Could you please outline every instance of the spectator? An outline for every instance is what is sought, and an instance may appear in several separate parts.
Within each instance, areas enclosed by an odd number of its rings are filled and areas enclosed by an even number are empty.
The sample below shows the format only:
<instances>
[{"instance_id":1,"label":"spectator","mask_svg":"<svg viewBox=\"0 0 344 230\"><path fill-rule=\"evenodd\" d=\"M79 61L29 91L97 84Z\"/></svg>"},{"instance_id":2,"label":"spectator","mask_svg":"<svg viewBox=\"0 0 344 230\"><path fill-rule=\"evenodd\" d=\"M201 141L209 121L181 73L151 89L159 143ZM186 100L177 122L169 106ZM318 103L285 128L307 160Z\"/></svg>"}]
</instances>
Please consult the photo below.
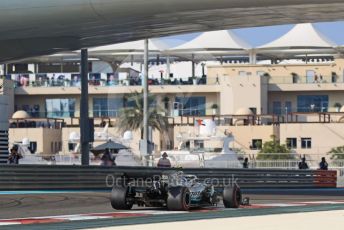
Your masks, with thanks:
<instances>
[{"instance_id":1,"label":"spectator","mask_svg":"<svg viewBox=\"0 0 344 230\"><path fill-rule=\"evenodd\" d=\"M249 168L249 165L248 158L245 158L243 164L243 168L247 168L245 169Z\"/></svg>"},{"instance_id":2,"label":"spectator","mask_svg":"<svg viewBox=\"0 0 344 230\"><path fill-rule=\"evenodd\" d=\"M319 162L320 170L328 170L328 163L326 161L325 157L322 157L320 164Z\"/></svg>"},{"instance_id":3,"label":"spectator","mask_svg":"<svg viewBox=\"0 0 344 230\"><path fill-rule=\"evenodd\" d=\"M10 151L10 154L8 158L8 164L17 164L15 165L19 164L19 160L22 158L23 158L21 154L19 153L18 152L18 145L17 147L16 145L12 147Z\"/></svg>"},{"instance_id":4,"label":"spectator","mask_svg":"<svg viewBox=\"0 0 344 230\"><path fill-rule=\"evenodd\" d=\"M304 156L301 161L302 162L299 162L298 166L300 170L310 169L309 168L309 167L307 163L306 164L306 159Z\"/></svg>"},{"instance_id":5,"label":"spectator","mask_svg":"<svg viewBox=\"0 0 344 230\"><path fill-rule=\"evenodd\" d=\"M104 154L103 155L101 159L102 163L102 166L113 166L114 164L114 160L111 153L110 153L109 149L106 149Z\"/></svg>"},{"instance_id":6,"label":"spectator","mask_svg":"<svg viewBox=\"0 0 344 230\"><path fill-rule=\"evenodd\" d=\"M214 83L219 85L220 84L218 74L216 77L216 83Z\"/></svg>"},{"instance_id":7,"label":"spectator","mask_svg":"<svg viewBox=\"0 0 344 230\"><path fill-rule=\"evenodd\" d=\"M171 167L171 163L169 159L167 158L168 156L166 152L165 151L162 155L162 158L160 158L158 164L156 165L160 168L169 168Z\"/></svg>"}]
</instances>

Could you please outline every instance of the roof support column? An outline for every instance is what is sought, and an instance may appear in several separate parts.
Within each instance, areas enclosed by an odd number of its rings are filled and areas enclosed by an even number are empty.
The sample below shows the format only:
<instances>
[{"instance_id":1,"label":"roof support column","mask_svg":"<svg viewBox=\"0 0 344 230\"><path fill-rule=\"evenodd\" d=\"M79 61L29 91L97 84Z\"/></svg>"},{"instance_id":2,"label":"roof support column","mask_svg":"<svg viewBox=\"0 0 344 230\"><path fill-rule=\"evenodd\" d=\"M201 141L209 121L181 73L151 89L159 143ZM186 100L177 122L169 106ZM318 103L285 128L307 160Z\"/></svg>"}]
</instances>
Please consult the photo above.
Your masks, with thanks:
<instances>
[{"instance_id":1,"label":"roof support column","mask_svg":"<svg viewBox=\"0 0 344 230\"><path fill-rule=\"evenodd\" d=\"M166 59L166 79L169 79L170 75L170 56L168 55Z\"/></svg>"},{"instance_id":2,"label":"roof support column","mask_svg":"<svg viewBox=\"0 0 344 230\"><path fill-rule=\"evenodd\" d=\"M144 39L144 65L143 84L143 139L140 146L142 156L146 156L148 153L148 116L149 118L148 109L148 59L149 55L148 44L148 39Z\"/></svg>"},{"instance_id":3,"label":"roof support column","mask_svg":"<svg viewBox=\"0 0 344 230\"><path fill-rule=\"evenodd\" d=\"M6 65L7 64L3 64L2 66L2 70L1 74L6 75L6 70L7 72L6 68L7 70Z\"/></svg>"},{"instance_id":4,"label":"roof support column","mask_svg":"<svg viewBox=\"0 0 344 230\"><path fill-rule=\"evenodd\" d=\"M88 96L88 53L87 49L82 49L81 52L81 62L80 66L81 70L80 72L81 78L81 89L80 112L80 144L81 160L81 164L84 165L89 165L89 152L90 126L89 119Z\"/></svg>"},{"instance_id":5,"label":"roof support column","mask_svg":"<svg viewBox=\"0 0 344 230\"><path fill-rule=\"evenodd\" d=\"M191 59L192 65L192 76L194 79L195 75L195 67L194 54L192 54L192 61Z\"/></svg>"},{"instance_id":6,"label":"roof support column","mask_svg":"<svg viewBox=\"0 0 344 230\"><path fill-rule=\"evenodd\" d=\"M249 63L255 65L256 63L256 53L254 49L251 49L249 52Z\"/></svg>"}]
</instances>

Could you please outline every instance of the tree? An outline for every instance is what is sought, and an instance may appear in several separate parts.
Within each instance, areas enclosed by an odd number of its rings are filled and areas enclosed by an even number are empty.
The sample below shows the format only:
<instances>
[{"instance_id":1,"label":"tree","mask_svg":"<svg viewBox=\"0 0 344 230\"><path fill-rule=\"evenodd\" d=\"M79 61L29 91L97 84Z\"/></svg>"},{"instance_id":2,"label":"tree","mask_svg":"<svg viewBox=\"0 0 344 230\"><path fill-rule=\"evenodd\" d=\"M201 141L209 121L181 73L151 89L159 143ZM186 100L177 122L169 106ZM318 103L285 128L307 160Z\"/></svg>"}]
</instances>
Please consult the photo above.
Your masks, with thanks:
<instances>
[{"instance_id":1,"label":"tree","mask_svg":"<svg viewBox=\"0 0 344 230\"><path fill-rule=\"evenodd\" d=\"M279 140L277 139L275 135L271 135L271 141L264 142L262 146L262 148L258 154L257 159L260 160L287 160L294 159L294 157L291 153L291 149L289 148L284 144L281 145Z\"/></svg>"},{"instance_id":2,"label":"tree","mask_svg":"<svg viewBox=\"0 0 344 230\"><path fill-rule=\"evenodd\" d=\"M137 91L125 97L127 101L126 100L126 105L121 111L116 123L117 126L120 131L132 130L132 131L140 129L141 131L141 137L143 140L143 94ZM168 118L160 114L160 110L155 105L155 97L149 94L148 99L148 125L153 128L154 131L156 129L165 134L167 133L168 125ZM162 136L165 137L165 135Z\"/></svg>"},{"instance_id":3,"label":"tree","mask_svg":"<svg viewBox=\"0 0 344 230\"><path fill-rule=\"evenodd\" d=\"M334 148L333 148L327 153L330 154L331 154L331 159L338 160L344 160L344 146L339 146Z\"/></svg>"}]
</instances>

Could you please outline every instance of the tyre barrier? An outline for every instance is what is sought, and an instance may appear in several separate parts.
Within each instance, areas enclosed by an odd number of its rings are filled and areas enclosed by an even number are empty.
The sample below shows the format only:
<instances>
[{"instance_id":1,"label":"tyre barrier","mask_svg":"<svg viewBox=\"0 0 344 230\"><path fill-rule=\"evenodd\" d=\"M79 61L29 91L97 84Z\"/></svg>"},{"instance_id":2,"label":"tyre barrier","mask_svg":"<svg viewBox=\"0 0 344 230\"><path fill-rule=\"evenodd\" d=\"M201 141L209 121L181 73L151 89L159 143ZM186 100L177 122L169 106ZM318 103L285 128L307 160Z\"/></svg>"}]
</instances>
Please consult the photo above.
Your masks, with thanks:
<instances>
[{"instance_id":1,"label":"tyre barrier","mask_svg":"<svg viewBox=\"0 0 344 230\"><path fill-rule=\"evenodd\" d=\"M153 176L176 171L182 171L186 174L192 174L197 176L200 181L206 181L213 184L216 187L222 188L226 185L236 183L242 188L335 188L337 183L337 171L308 170L247 169L210 169L204 168L166 169L146 167L111 167L89 166L48 166L26 165L6 165L0 167L0 190L4 191L15 190L42 190L59 189L63 190L74 189L86 190L99 189L112 189L114 180L117 183L126 183L123 179L140 180L144 180Z\"/></svg>"}]
</instances>

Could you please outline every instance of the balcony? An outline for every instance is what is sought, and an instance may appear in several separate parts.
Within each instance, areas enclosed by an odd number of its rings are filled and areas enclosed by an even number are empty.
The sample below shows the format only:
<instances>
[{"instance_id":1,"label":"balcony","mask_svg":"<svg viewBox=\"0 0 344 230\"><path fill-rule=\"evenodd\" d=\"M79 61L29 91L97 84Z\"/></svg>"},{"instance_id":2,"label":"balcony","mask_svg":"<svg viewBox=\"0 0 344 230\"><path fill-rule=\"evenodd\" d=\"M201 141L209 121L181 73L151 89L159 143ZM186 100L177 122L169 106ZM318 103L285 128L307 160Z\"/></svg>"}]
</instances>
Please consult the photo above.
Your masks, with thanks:
<instances>
[{"instance_id":1,"label":"balcony","mask_svg":"<svg viewBox=\"0 0 344 230\"><path fill-rule=\"evenodd\" d=\"M81 91L81 84L80 80L74 80L66 79L60 80L38 79L30 81L35 77L16 79L16 77L12 77L15 84L15 95L47 95L51 94L62 95L66 94L73 95L80 95ZM150 86L150 91L153 93L176 93L219 92L220 90L214 82L207 82L206 76L195 79L190 78L186 79L177 78L169 79L149 79L148 83ZM137 78L131 78L124 80L109 80L101 79L88 81L89 89L89 94L121 94L130 93L134 91L141 91L142 89L141 80Z\"/></svg>"},{"instance_id":2,"label":"balcony","mask_svg":"<svg viewBox=\"0 0 344 230\"><path fill-rule=\"evenodd\" d=\"M289 75L291 76L273 76L269 78L269 85L268 87L269 91L273 91L277 92L282 91L320 91L318 90L325 91L337 91L344 90L344 76L326 76L312 77L293 75L295 76Z\"/></svg>"}]
</instances>

